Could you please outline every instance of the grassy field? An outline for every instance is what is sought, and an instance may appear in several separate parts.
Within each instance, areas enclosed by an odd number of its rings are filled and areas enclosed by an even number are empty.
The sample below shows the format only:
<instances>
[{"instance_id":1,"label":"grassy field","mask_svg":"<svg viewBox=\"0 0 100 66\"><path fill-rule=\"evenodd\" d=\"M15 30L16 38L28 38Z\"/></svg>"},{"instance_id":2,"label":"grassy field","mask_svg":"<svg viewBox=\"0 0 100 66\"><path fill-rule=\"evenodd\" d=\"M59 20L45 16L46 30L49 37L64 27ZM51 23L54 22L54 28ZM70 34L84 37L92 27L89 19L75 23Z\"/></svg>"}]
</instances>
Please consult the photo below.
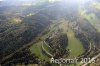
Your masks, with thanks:
<instances>
[{"instance_id":1,"label":"grassy field","mask_svg":"<svg viewBox=\"0 0 100 66\"><path fill-rule=\"evenodd\" d=\"M68 58L73 58L78 56L82 54L83 52L84 54L84 49L82 44L80 40L75 37L74 33L70 28L69 26L68 28L68 22L67 21L63 19L63 20L60 21L63 22L59 25L59 29L60 28L64 30L64 33L66 33L68 37L68 43L67 50L68 48L70 50L70 54Z\"/></svg>"},{"instance_id":2,"label":"grassy field","mask_svg":"<svg viewBox=\"0 0 100 66\"><path fill-rule=\"evenodd\" d=\"M72 30L71 29L67 32L68 38L68 47L67 47L70 51L70 53L69 58L73 58L78 56L82 54L83 52L84 54L84 49L82 44L79 39L76 38Z\"/></svg>"},{"instance_id":3,"label":"grassy field","mask_svg":"<svg viewBox=\"0 0 100 66\"><path fill-rule=\"evenodd\" d=\"M42 43L44 42L41 41L37 43L32 45L30 48L31 52L35 54L36 54L36 57L37 55L40 59L44 60L48 60L50 58L48 57L42 53Z\"/></svg>"}]
</instances>

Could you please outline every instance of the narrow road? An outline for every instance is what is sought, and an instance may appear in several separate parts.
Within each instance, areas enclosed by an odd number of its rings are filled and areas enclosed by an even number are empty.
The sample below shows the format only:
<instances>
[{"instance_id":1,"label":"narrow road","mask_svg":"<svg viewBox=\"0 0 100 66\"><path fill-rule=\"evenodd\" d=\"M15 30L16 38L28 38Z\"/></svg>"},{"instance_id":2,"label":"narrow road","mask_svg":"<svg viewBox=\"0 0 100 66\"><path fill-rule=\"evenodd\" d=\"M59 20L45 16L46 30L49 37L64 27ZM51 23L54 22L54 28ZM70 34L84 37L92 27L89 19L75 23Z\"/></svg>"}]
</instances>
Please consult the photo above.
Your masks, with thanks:
<instances>
[{"instance_id":1,"label":"narrow road","mask_svg":"<svg viewBox=\"0 0 100 66\"><path fill-rule=\"evenodd\" d=\"M90 63L91 63L96 59L99 57L100 57L100 52L99 54L95 56L88 62L82 65L82 66L86 66Z\"/></svg>"},{"instance_id":2,"label":"narrow road","mask_svg":"<svg viewBox=\"0 0 100 66\"><path fill-rule=\"evenodd\" d=\"M44 41L44 44L50 48L51 50L52 48L46 43L48 42Z\"/></svg>"},{"instance_id":3,"label":"narrow road","mask_svg":"<svg viewBox=\"0 0 100 66\"><path fill-rule=\"evenodd\" d=\"M43 51L44 51L51 57L53 57L53 55L46 50L43 46L43 43L42 46Z\"/></svg>"}]
</instances>

